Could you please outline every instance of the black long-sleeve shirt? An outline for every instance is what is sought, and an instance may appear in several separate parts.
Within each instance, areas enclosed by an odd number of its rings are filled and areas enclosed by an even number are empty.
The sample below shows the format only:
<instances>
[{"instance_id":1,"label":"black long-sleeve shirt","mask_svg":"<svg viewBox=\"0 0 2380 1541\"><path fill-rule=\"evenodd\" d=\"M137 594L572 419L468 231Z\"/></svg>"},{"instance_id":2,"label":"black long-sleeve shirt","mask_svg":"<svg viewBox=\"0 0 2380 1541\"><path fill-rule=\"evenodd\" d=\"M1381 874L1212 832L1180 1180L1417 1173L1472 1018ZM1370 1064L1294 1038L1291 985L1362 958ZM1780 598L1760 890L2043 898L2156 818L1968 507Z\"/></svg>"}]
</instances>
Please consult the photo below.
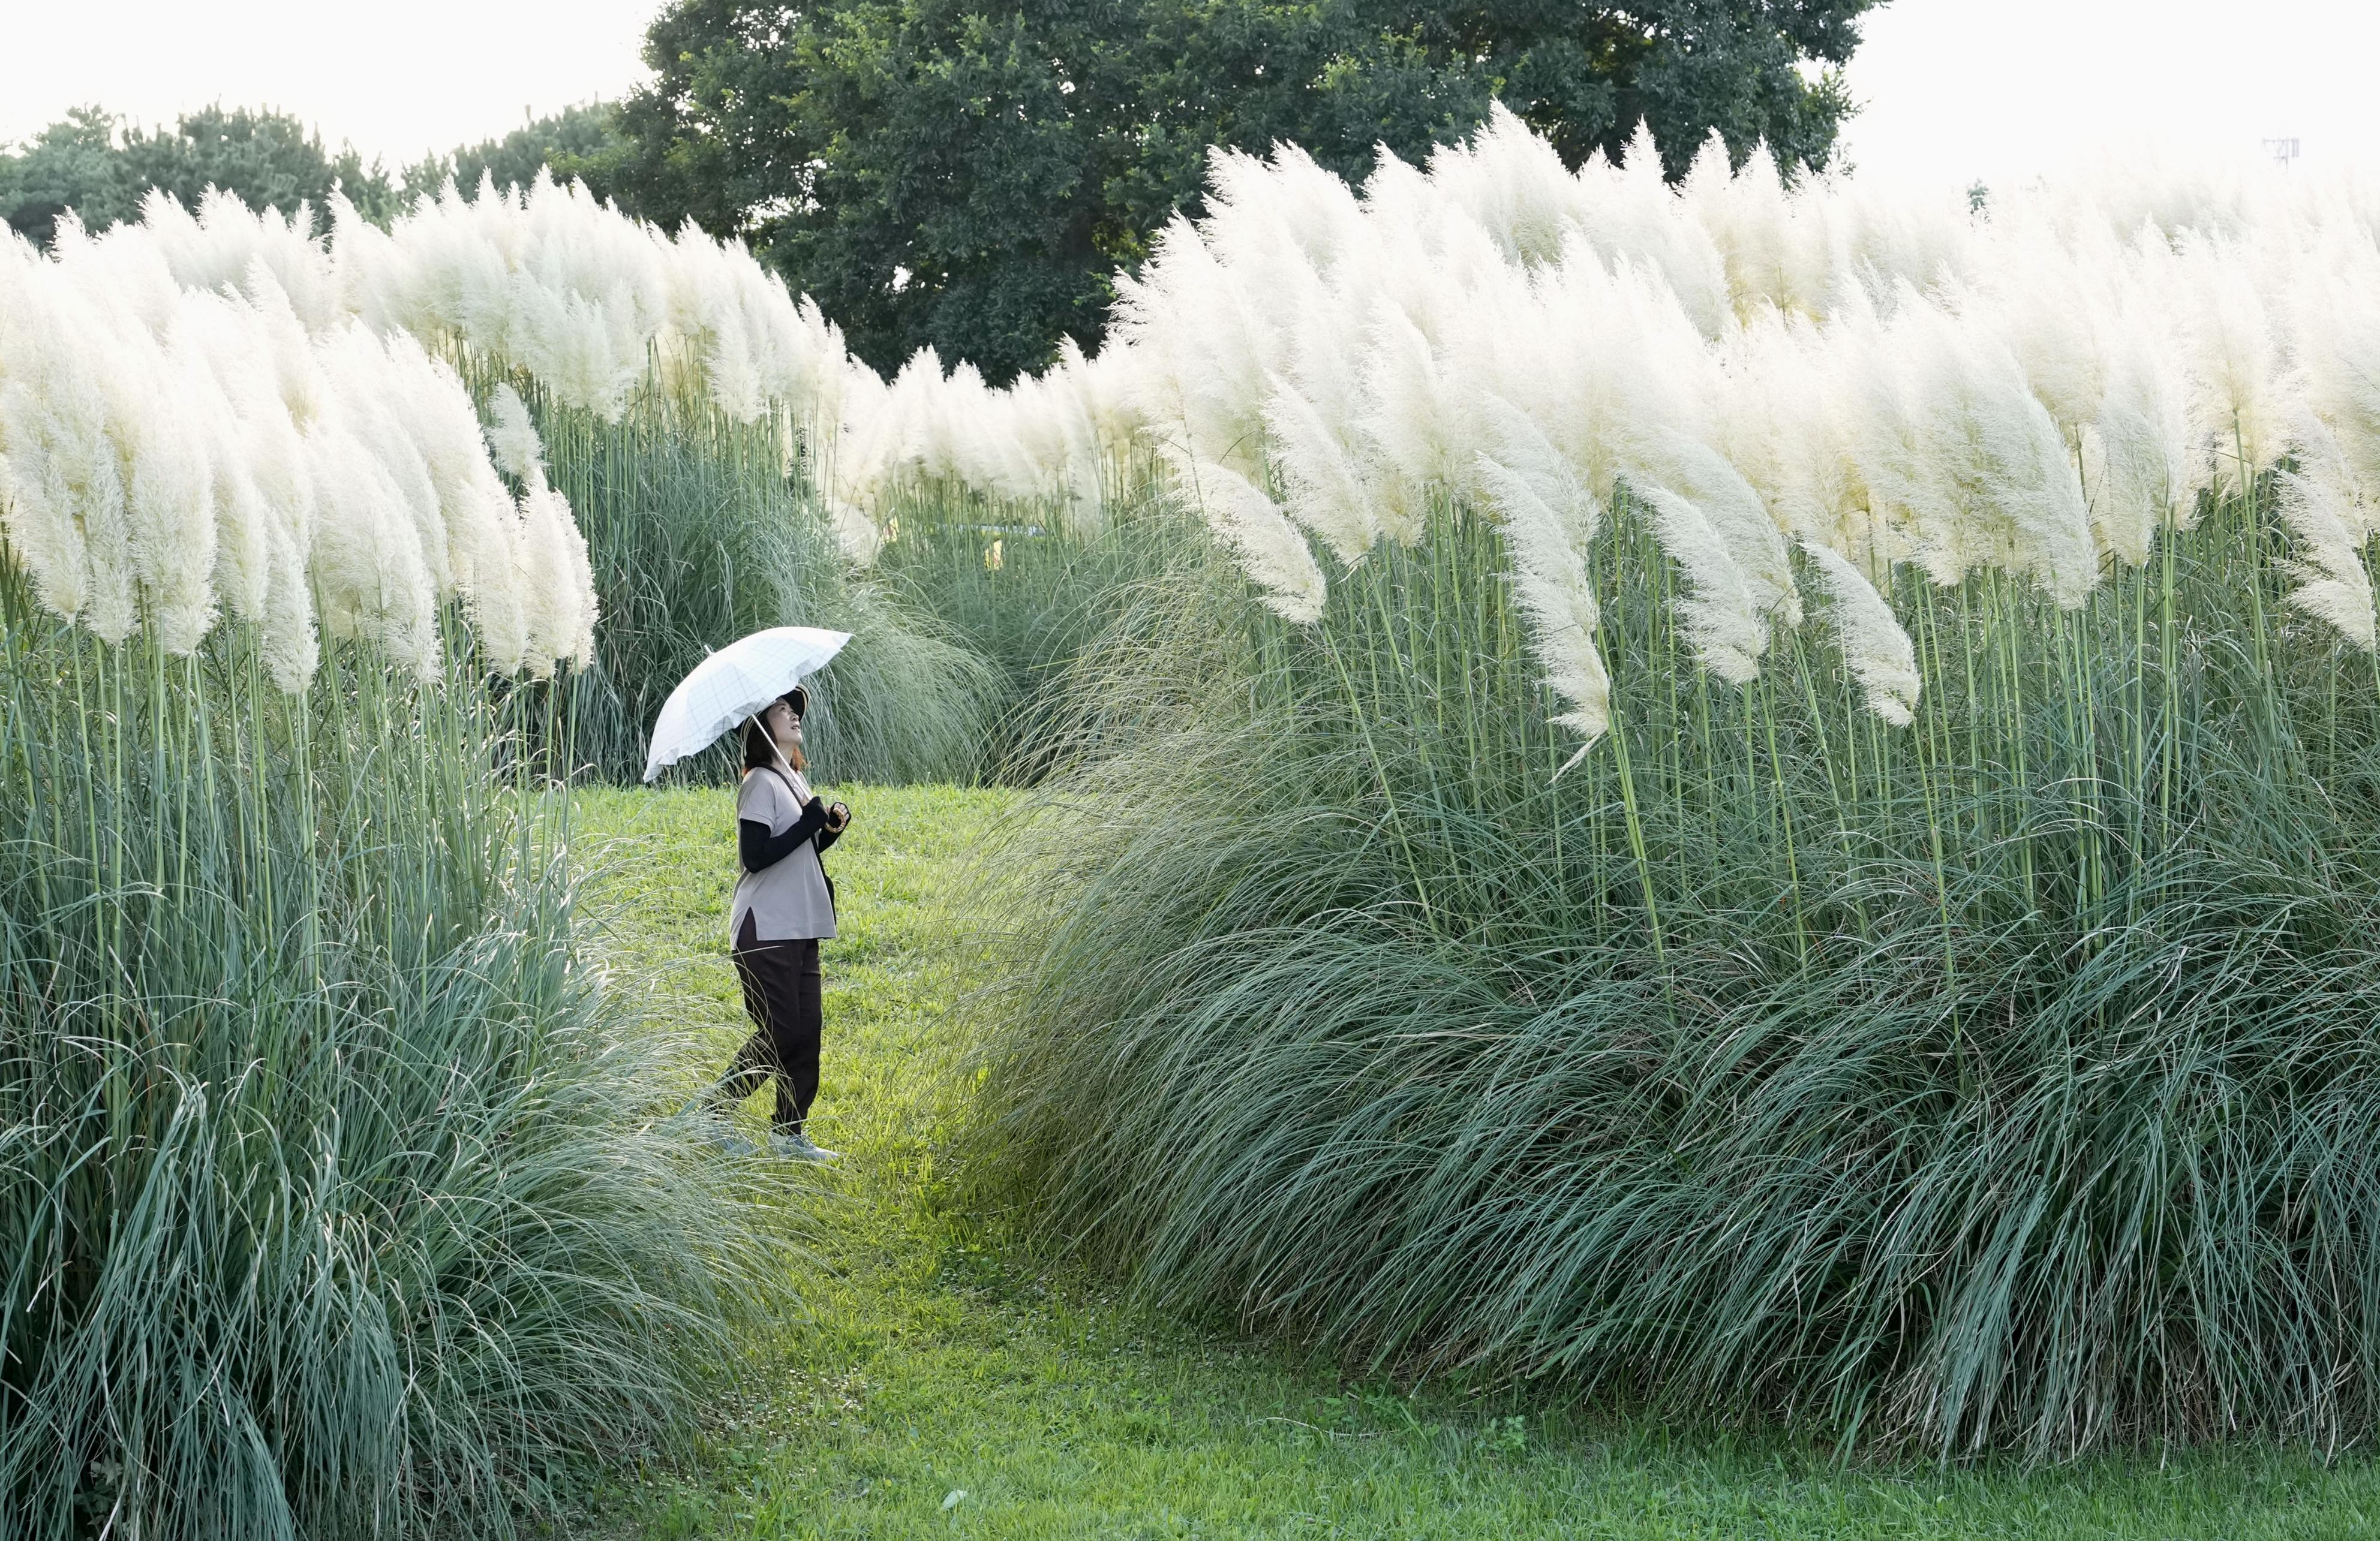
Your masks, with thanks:
<instances>
[{"instance_id":1,"label":"black long-sleeve shirt","mask_svg":"<svg viewBox=\"0 0 2380 1541\"><path fill-rule=\"evenodd\" d=\"M827 828L827 804L813 795L795 822L780 834L771 835L764 822L749 819L738 819L738 841L740 863L747 872L760 872L788 856L807 840L816 839L820 855L832 845L840 831Z\"/></svg>"}]
</instances>

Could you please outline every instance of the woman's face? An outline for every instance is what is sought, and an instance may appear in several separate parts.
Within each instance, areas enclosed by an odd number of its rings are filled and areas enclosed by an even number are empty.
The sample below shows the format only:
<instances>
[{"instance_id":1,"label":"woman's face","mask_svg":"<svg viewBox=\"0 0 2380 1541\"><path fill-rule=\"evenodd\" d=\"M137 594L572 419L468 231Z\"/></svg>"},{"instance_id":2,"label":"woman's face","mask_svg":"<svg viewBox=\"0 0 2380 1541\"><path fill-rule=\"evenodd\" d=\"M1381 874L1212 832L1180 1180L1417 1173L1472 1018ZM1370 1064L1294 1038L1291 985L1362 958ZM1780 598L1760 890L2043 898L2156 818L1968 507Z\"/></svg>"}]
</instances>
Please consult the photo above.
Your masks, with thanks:
<instances>
[{"instance_id":1,"label":"woman's face","mask_svg":"<svg viewBox=\"0 0 2380 1541\"><path fill-rule=\"evenodd\" d=\"M779 700L770 706L762 719L772 738L783 747L789 748L801 743L800 721L788 703Z\"/></svg>"}]
</instances>

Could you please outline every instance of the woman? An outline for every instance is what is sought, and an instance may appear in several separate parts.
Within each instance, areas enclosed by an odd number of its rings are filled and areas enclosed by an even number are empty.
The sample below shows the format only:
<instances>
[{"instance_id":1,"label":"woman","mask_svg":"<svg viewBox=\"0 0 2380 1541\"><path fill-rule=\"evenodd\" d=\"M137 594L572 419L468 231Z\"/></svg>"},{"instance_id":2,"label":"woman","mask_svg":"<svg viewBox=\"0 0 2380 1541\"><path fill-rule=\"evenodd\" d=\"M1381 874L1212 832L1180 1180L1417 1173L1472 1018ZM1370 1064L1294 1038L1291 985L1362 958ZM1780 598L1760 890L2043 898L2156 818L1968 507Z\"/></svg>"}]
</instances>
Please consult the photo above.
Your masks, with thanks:
<instances>
[{"instance_id":1,"label":"woman","mask_svg":"<svg viewBox=\"0 0 2380 1541\"><path fill-rule=\"evenodd\" d=\"M836 937L832 886L820 859L849 822L849 808L840 801L829 807L810 792L800 724L808 698L798 686L748 722L743 731L745 772L737 801L740 876L731 908L732 953L755 1029L718 1084L698 1101L713 1115L775 1079L776 1103L770 1148L781 1156L817 1162L838 1159L808 1139L805 1120L818 1089L822 1022L820 941Z\"/></svg>"}]
</instances>

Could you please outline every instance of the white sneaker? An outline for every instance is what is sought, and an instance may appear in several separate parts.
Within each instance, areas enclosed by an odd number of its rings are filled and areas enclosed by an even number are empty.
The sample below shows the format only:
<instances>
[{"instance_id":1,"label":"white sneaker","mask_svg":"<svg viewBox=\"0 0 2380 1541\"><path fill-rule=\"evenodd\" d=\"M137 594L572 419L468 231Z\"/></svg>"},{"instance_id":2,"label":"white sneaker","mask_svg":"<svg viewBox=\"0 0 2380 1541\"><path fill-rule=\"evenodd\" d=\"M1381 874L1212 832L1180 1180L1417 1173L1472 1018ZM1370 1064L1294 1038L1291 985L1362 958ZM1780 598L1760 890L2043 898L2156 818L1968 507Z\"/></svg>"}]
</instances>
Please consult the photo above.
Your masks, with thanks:
<instances>
[{"instance_id":1,"label":"white sneaker","mask_svg":"<svg viewBox=\"0 0 2380 1541\"><path fill-rule=\"evenodd\" d=\"M779 1157L800 1161L824 1163L837 1161L840 1154L816 1146L805 1133L772 1133L769 1137L769 1150Z\"/></svg>"}]
</instances>

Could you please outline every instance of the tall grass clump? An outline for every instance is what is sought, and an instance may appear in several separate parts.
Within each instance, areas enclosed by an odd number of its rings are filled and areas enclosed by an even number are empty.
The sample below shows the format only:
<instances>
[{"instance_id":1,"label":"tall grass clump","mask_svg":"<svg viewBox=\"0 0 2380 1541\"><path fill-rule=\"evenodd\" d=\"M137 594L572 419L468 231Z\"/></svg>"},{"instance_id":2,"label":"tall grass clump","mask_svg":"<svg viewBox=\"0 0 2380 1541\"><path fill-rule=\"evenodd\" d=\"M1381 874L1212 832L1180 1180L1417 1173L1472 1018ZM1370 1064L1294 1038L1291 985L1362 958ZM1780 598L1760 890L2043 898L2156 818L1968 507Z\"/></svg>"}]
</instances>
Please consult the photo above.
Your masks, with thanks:
<instances>
[{"instance_id":1,"label":"tall grass clump","mask_svg":"<svg viewBox=\"0 0 2380 1541\"><path fill-rule=\"evenodd\" d=\"M839 778L877 782L971 781L986 767L988 724L995 709L993 676L980 657L884 575L853 565L808 484L785 472L782 421L739 425L714 410L654 391L638 395L616 423L559 403L530 381L522 382L556 480L578 513L605 618L589 668L571 676L562 697L575 750L600 776L630 782L643 771L651 725L670 691L710 650L763 627L800 623L850 631L854 639L816 683L811 750Z\"/></svg>"},{"instance_id":2,"label":"tall grass clump","mask_svg":"<svg viewBox=\"0 0 2380 1541\"><path fill-rule=\"evenodd\" d=\"M465 362L484 393L518 391L543 435L552 475L579 511L608 623L593 667L575 678L567 704L577 746L600 774L627 780L643 770L648 730L671 688L709 651L760 627L798 623L850 630L855 639L820 683L813 744L837 775L880 781L971 780L982 768L990 678L983 665L865 569L876 538L854 510L822 492L813 472L835 435L835 409L851 365L835 332L742 252L688 229L674 241L571 188L541 181L530 189L426 199L385 235L343 214L339 239L321 257L358 310L380 326L427 338Z\"/></svg>"},{"instance_id":3,"label":"tall grass clump","mask_svg":"<svg viewBox=\"0 0 2380 1541\"><path fill-rule=\"evenodd\" d=\"M1106 360L1165 464L1165 493L1208 529L1210 554L1117 609L1051 748L1065 770L996 861L977 1172L1031 1219L1163 1295L1415 1374L1463 1367L1954 1455L2260 1432L2334 1446L2373 1432L2380 1160L2373 1156L2379 681L2367 546L2380 496L2365 282L2380 266L2367 200L2255 192L2135 228L2048 199L1950 241L1957 262L1891 266L1798 246L1845 206L1839 192L1566 173L1514 124L1416 170L1387 162L1360 196L1294 155L1220 158L1209 219L1173 226L1125 294ZM1732 199L1739 247L1718 246L1711 209Z\"/></svg>"},{"instance_id":4,"label":"tall grass clump","mask_svg":"<svg viewBox=\"0 0 2380 1541\"><path fill-rule=\"evenodd\" d=\"M468 680L413 686L370 655L338 647L302 696L277 690L252 639L218 638L184 659L140 641L110 649L39 614L13 574L0 585L0 1229L9 1263L0 1299L0 1526L13 1535L504 1535L577 1463L607 1461L673 1439L733 1349L731 1327L767 1291L774 1223L764 1206L649 1122L671 1074L673 1047L604 997L572 924L562 797L491 776L513 733Z\"/></svg>"},{"instance_id":5,"label":"tall grass clump","mask_svg":"<svg viewBox=\"0 0 2380 1541\"><path fill-rule=\"evenodd\" d=\"M880 382L848 358L834 330L737 248L688 230L673 240L572 188L535 188L424 198L385 232L336 209L334 238L212 196L194 214L160 195L105 243L159 286L235 303L265 285L301 336L363 334L430 354L459 370L486 414L504 470L525 493L553 487L577 510L605 627L565 692L565 722L598 773L623 778L642 770L645 734L662 698L702 654L759 626L801 623L849 629L856 638L822 685L815 735L840 774L883 780L973 777L982 764L989 674L866 566L879 539L865 516L816 474L844 435L840 402Z\"/></svg>"},{"instance_id":6,"label":"tall grass clump","mask_svg":"<svg viewBox=\"0 0 2380 1541\"><path fill-rule=\"evenodd\" d=\"M505 485L459 379L418 346L343 326L310 337L268 273L236 297L178 290L139 244L67 235L54 260L0 248L0 1530L14 1537L509 1535L577 1462L614 1460L675 1435L782 1259L770 1205L649 1122L672 1052L606 996L572 920L567 792L529 776L524 742L556 733L537 680L587 655L594 612L571 510L534 474Z\"/></svg>"},{"instance_id":7,"label":"tall grass clump","mask_svg":"<svg viewBox=\"0 0 2380 1541\"><path fill-rule=\"evenodd\" d=\"M1072 686L1119 614L1187 555L1204 549L1204 531L1142 476L1120 480L1124 491L1104 504L1096 524L1071 518L1062 505L992 498L953 481L915 483L890 492L881 503L883 538L873 570L993 670L982 763L987 773L1010 783L1029 784L1049 770L1073 709Z\"/></svg>"},{"instance_id":8,"label":"tall grass clump","mask_svg":"<svg viewBox=\"0 0 2380 1541\"><path fill-rule=\"evenodd\" d=\"M1471 1365L1736 1416L1768 1412L1952 1453L2004 1443L2040 1451L2253 1430L2338 1444L2372 1428L2380 1047L2367 1003L2380 982L2380 702L2370 655L2307 634L2265 591L2268 661L2257 661L2255 536L2237 505L2172 543L2171 561L2069 612L1987 579L1901 596L1921 616L1928 695L1907 729L1868 713L1833 641L1799 643L1747 689L1696 673L1642 524L1623 516L1606 575L1611 729L1577 767L1523 653L1498 530L1446 514L1423 550L1384 552L1335 588L1319 626L1287 625L1209 573L1146 613L1089 698L1103 726L1066 791L1020 839L1014 967L996 1006L982 1162L1038 1219L1163 1295L1413 1373Z\"/></svg>"}]
</instances>

